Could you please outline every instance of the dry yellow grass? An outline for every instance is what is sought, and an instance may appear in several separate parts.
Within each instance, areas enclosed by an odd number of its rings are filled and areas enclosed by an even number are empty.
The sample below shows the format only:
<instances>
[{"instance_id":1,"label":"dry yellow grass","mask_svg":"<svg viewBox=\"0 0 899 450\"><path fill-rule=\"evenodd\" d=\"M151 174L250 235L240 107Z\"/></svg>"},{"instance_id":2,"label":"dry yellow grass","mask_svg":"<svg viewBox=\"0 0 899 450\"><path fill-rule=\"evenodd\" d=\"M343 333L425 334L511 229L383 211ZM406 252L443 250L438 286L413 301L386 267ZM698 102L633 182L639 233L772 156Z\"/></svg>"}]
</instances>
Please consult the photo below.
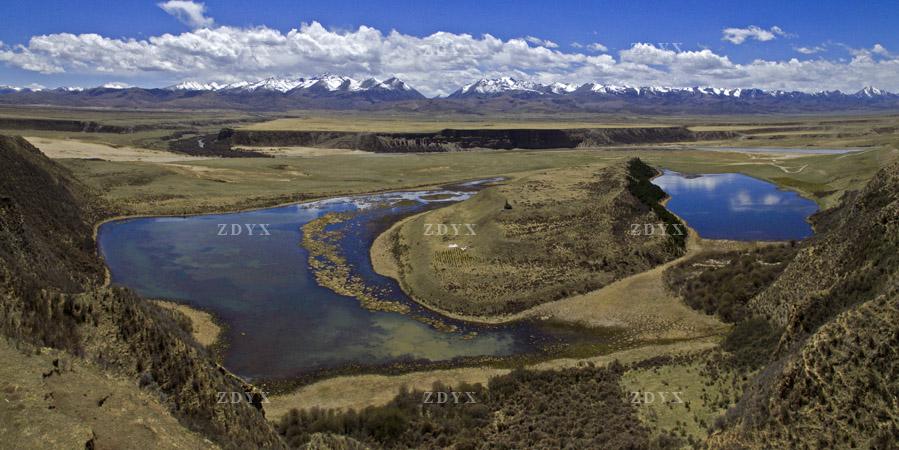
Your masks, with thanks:
<instances>
[{"instance_id":1,"label":"dry yellow grass","mask_svg":"<svg viewBox=\"0 0 899 450\"><path fill-rule=\"evenodd\" d=\"M152 300L158 305L162 307L180 312L190 319L192 327L192 336L203 346L208 347L214 344L221 334L221 327L215 321L212 315L206 312L190 307L186 305L164 300Z\"/></svg>"},{"instance_id":2,"label":"dry yellow grass","mask_svg":"<svg viewBox=\"0 0 899 450\"><path fill-rule=\"evenodd\" d=\"M704 251L743 248L761 244L700 239L692 229L686 254L682 257L644 272L622 279L595 291L539 305L516 315L511 318L516 320L533 317L548 317L589 327L622 327L628 330L628 341L693 338L723 333L728 327L716 318L690 308L666 288L662 275L666 269Z\"/></svg>"},{"instance_id":3,"label":"dry yellow grass","mask_svg":"<svg viewBox=\"0 0 899 450\"><path fill-rule=\"evenodd\" d=\"M177 449L207 449L218 448L203 437L187 429L160 403L156 395L138 388L134 380L115 377L84 360L53 349L43 349L37 354L31 349L28 354L14 348L4 339L0 339L0 414L0 449L81 449L86 448L109 449L141 449L154 448Z\"/></svg>"},{"instance_id":4,"label":"dry yellow grass","mask_svg":"<svg viewBox=\"0 0 899 450\"><path fill-rule=\"evenodd\" d=\"M44 137L26 136L25 139L38 148L47 156L54 159L67 158L85 159L92 158L98 158L110 161L139 161L160 163L164 162L200 160L209 158L197 157L169 152L128 146L113 146L100 143L93 143L70 139L56 139Z\"/></svg>"}]
</instances>

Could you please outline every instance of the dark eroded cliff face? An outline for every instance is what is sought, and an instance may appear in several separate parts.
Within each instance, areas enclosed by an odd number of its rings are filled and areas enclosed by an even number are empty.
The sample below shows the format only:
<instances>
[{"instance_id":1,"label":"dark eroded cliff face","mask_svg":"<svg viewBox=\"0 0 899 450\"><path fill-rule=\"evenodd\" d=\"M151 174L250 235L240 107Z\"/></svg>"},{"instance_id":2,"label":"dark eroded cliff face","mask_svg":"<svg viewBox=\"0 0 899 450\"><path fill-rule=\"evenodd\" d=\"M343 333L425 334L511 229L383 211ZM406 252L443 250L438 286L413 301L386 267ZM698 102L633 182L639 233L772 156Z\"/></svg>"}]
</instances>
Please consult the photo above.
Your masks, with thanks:
<instances>
[{"instance_id":1,"label":"dark eroded cliff face","mask_svg":"<svg viewBox=\"0 0 899 450\"><path fill-rule=\"evenodd\" d=\"M176 317L125 289L104 287L104 265L97 255L93 232L94 223L109 214L98 198L63 169L22 138L0 136L0 332L22 348L49 347L62 351L98 372L130 380L134 390L141 389L161 404L186 428L199 433L226 448L279 448L281 443L261 411L250 403L222 404L217 402L217 392L245 391L244 385L217 365L205 348L198 345ZM95 414L106 414L99 406ZM187 433L183 428L172 432ZM45 414L55 414L50 408Z\"/></svg>"},{"instance_id":2,"label":"dark eroded cliff face","mask_svg":"<svg viewBox=\"0 0 899 450\"><path fill-rule=\"evenodd\" d=\"M237 130L233 133L232 144L248 146L308 146L353 149L376 152L441 152L474 149L540 149L569 148L651 143L680 142L726 138L734 135L729 132L693 132L684 127L653 127L647 128L549 129L462 130L448 129L431 133L374 133L327 131L265 131Z\"/></svg>"}]
</instances>

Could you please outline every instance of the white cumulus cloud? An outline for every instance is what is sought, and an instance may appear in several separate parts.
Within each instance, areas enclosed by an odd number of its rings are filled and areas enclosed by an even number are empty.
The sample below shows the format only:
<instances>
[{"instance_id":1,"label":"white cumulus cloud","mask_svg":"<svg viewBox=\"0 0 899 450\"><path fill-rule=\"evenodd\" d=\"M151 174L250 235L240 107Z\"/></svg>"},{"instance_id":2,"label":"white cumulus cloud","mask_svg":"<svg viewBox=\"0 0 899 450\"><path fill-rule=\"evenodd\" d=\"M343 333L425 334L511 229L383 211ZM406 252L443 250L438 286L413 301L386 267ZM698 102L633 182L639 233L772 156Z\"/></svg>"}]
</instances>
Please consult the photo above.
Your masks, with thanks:
<instances>
[{"instance_id":1,"label":"white cumulus cloud","mask_svg":"<svg viewBox=\"0 0 899 450\"><path fill-rule=\"evenodd\" d=\"M689 50L637 43L610 56L594 44L582 46L583 51L563 51L541 39L537 46L525 38L503 40L489 34L477 35L442 32L417 37L394 30L386 32L365 25L351 30L329 29L314 21L285 32L264 26L250 27L217 26L201 27L178 34L160 34L143 39L114 38L92 33L81 34L59 33L33 36L22 45L0 44L0 63L35 73L89 75L104 81L128 80L136 85L155 80L160 85L178 81L229 82L275 76L308 76L328 72L357 77L399 77L426 95L444 95L476 79L509 76L543 82L583 83L590 81L612 84L780 89L809 91L838 89L853 92L868 84L892 91L899 90L899 58L880 45L854 51L852 61L818 59L806 61L761 59L739 63L709 49Z\"/></svg>"},{"instance_id":2,"label":"white cumulus cloud","mask_svg":"<svg viewBox=\"0 0 899 450\"><path fill-rule=\"evenodd\" d=\"M193 29L213 26L215 20L205 16L206 11L206 7L204 3L200 3L189 0L170 0L157 5L166 12Z\"/></svg>"},{"instance_id":3,"label":"white cumulus cloud","mask_svg":"<svg viewBox=\"0 0 899 450\"><path fill-rule=\"evenodd\" d=\"M535 45L550 48L558 48L559 46L558 44L550 40L541 39L537 37L531 36L527 36L523 39Z\"/></svg>"},{"instance_id":4,"label":"white cumulus cloud","mask_svg":"<svg viewBox=\"0 0 899 450\"><path fill-rule=\"evenodd\" d=\"M779 26L773 26L767 30L754 25L744 28L725 28L722 32L722 40L728 41L736 45L743 44L746 40L751 39L764 42L774 40L778 36L785 36L786 34Z\"/></svg>"},{"instance_id":5,"label":"white cumulus cloud","mask_svg":"<svg viewBox=\"0 0 899 450\"><path fill-rule=\"evenodd\" d=\"M892 57L893 55L883 46L879 43L878 43L874 45L874 46L871 50L872 53L886 57Z\"/></svg>"},{"instance_id":6,"label":"white cumulus cloud","mask_svg":"<svg viewBox=\"0 0 899 450\"><path fill-rule=\"evenodd\" d=\"M813 46L811 47L794 47L794 50L802 54L809 55L819 53L824 51L827 49L823 46Z\"/></svg>"}]
</instances>

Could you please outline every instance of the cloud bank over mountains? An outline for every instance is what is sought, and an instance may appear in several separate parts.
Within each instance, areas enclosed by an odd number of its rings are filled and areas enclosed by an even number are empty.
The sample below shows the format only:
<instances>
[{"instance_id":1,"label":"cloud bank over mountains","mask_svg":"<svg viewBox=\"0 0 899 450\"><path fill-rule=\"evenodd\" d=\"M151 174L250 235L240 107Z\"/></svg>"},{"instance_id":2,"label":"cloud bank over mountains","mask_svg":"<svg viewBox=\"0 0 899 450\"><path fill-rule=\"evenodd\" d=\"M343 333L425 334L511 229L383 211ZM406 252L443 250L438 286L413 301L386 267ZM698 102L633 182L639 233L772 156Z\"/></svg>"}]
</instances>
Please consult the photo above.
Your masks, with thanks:
<instances>
[{"instance_id":1,"label":"cloud bank over mountains","mask_svg":"<svg viewBox=\"0 0 899 450\"><path fill-rule=\"evenodd\" d=\"M204 4L180 0L171 0L158 5L192 29L180 34L163 34L142 39L105 37L98 34L58 33L34 36L24 45L12 46L0 43L0 63L41 74L86 74L118 81L129 81L129 77L168 83L174 80L197 80L222 83L272 76L338 73L356 77L401 78L427 96L444 95L473 80L509 76L548 84L559 81L577 83L595 81L608 84L683 86L749 87L807 91L832 90L855 91L868 84L894 91L899 90L899 57L876 42L870 49L851 49L847 59L766 60L760 59L741 64L708 49L688 50L664 48L648 43L637 43L612 55L601 43L565 51L554 42L533 35L505 40L486 34L480 36L443 32L420 36L362 26L353 30L329 29L314 21L285 32L264 26L242 27L218 25L206 15ZM750 40L765 42L787 34L777 26L767 29L752 27L723 29L723 39L737 45Z\"/></svg>"}]
</instances>

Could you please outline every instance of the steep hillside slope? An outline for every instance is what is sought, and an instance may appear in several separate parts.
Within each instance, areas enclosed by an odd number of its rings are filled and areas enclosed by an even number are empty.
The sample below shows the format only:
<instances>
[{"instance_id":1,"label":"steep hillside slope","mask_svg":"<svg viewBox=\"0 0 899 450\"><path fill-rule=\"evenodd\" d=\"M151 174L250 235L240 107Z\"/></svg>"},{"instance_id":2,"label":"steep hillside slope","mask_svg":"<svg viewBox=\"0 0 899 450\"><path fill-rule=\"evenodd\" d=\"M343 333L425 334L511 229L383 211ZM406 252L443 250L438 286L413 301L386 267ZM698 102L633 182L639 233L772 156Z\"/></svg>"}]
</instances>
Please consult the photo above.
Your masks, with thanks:
<instances>
[{"instance_id":1,"label":"steep hillside slope","mask_svg":"<svg viewBox=\"0 0 899 450\"><path fill-rule=\"evenodd\" d=\"M895 280L899 262L899 169L895 164L881 170L855 198L848 198L840 210L828 219L828 231L816 237L812 244L800 251L795 260L772 286L752 301L750 306L757 312L767 316L776 323L789 329L784 346L804 337L838 313L849 307L877 297Z\"/></svg>"},{"instance_id":2,"label":"steep hillside slope","mask_svg":"<svg viewBox=\"0 0 899 450\"><path fill-rule=\"evenodd\" d=\"M165 435L193 436L183 426L207 437L225 448L280 448L282 443L264 417L259 402L217 403L217 392L244 392L250 388L217 366L206 350L192 339L174 315L124 289L103 287L104 270L93 241L93 222L107 214L102 204L82 185L71 178L70 174L22 139L0 136L0 271L0 331L17 348L26 353L48 346L68 358L77 358L77 366L83 366L97 385L88 387L92 395L124 397L153 402L153 411L173 416L181 425L176 427L171 419L144 439L126 443L130 448L151 448L164 445ZM123 422L123 429L113 432L99 425L90 429L91 439L82 443L87 448L124 448L114 443L134 428L147 428L138 421ZM40 367L39 363L20 368L25 377L45 380L36 389L47 389L45 400L64 395L70 387L54 389L50 384L57 377L67 378L57 361L46 372L30 373ZM95 408L73 405L75 417L94 418L141 406L139 401L126 402L113 409L103 409L104 401L97 400ZM12 428L3 439L15 439L18 433L42 433L28 428ZM14 386L4 392L14 394L19 389Z\"/></svg>"},{"instance_id":3,"label":"steep hillside slope","mask_svg":"<svg viewBox=\"0 0 899 450\"><path fill-rule=\"evenodd\" d=\"M881 169L862 191L845 199L842 208L827 218L827 229L801 250L777 281L750 302L749 307L785 329L775 361L761 372L737 407L729 413L727 428L712 438L715 448L730 448L735 445L753 448L888 448L899 440L899 406L896 395L899 390L899 238L899 163Z\"/></svg>"}]
</instances>

